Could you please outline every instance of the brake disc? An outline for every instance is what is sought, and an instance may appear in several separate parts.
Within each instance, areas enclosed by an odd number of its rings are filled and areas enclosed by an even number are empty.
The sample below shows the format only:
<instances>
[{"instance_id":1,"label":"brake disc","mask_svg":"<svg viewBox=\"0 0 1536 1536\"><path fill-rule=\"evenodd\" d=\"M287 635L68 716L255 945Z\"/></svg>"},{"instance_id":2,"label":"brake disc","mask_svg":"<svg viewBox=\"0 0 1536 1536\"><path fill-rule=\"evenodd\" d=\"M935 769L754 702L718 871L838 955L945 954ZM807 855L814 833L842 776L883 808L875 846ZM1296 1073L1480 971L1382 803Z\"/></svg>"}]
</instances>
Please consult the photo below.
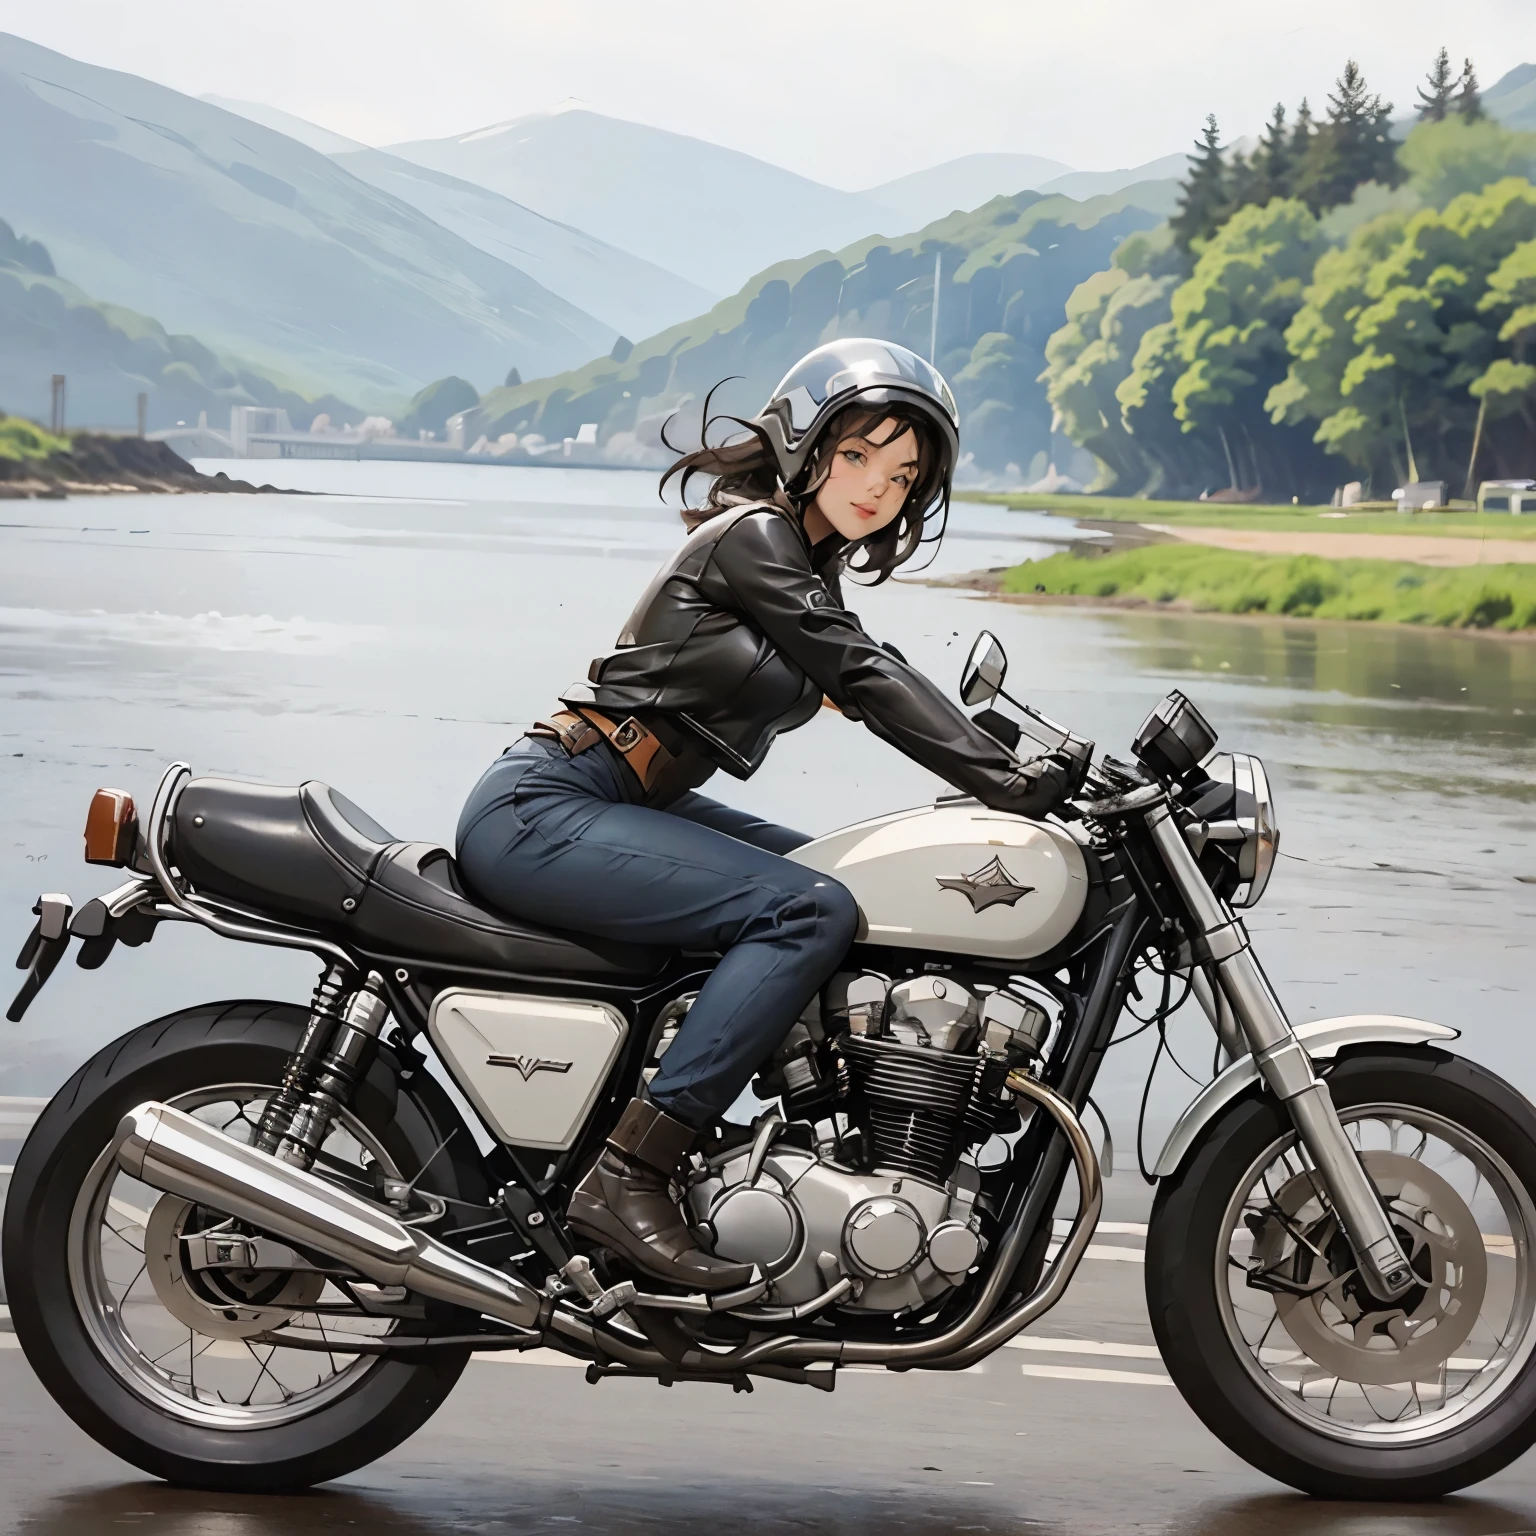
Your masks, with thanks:
<instances>
[{"instance_id":1,"label":"brake disc","mask_svg":"<svg viewBox=\"0 0 1536 1536\"><path fill-rule=\"evenodd\" d=\"M1351 1251L1330 1208L1320 1199L1312 1173L1297 1174L1275 1194L1272 1210L1255 1239L1256 1270L1281 1271L1307 1295L1283 1290L1274 1297L1279 1320L1296 1346L1328 1376L1370 1387L1433 1381L1475 1327L1487 1288L1487 1257L1480 1228L1467 1204L1445 1179L1410 1156L1382 1150L1363 1151L1361 1161L1383 1200L1418 1283L1399 1301L1385 1304L1371 1295L1357 1271Z\"/></svg>"},{"instance_id":2,"label":"brake disc","mask_svg":"<svg viewBox=\"0 0 1536 1536\"><path fill-rule=\"evenodd\" d=\"M326 1277L313 1271L244 1271L194 1272L187 1268L182 1237L195 1208L192 1202L167 1194L158 1199L144 1227L145 1268L159 1301L172 1316L195 1332L214 1339L241 1340L282 1326L291 1316L318 1301Z\"/></svg>"}]
</instances>

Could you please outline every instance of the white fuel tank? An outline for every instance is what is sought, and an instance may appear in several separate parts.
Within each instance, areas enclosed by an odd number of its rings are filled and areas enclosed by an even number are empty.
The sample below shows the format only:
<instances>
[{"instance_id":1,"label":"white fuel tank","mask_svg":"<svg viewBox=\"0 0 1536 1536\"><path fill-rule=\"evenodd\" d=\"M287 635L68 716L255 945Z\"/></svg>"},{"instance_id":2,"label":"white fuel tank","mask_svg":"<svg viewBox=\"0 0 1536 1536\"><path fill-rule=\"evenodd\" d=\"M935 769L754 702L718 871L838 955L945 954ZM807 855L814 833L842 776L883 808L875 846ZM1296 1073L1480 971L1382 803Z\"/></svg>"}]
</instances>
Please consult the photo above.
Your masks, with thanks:
<instances>
[{"instance_id":1,"label":"white fuel tank","mask_svg":"<svg viewBox=\"0 0 1536 1536\"><path fill-rule=\"evenodd\" d=\"M902 947L927 948L992 959L1025 960L1045 953L1067 936L1083 911L1088 889L1087 867L1081 850L1064 829L966 802L930 806L896 813L815 839L788 857L834 877L848 888L860 906L868 942Z\"/></svg>"}]
</instances>

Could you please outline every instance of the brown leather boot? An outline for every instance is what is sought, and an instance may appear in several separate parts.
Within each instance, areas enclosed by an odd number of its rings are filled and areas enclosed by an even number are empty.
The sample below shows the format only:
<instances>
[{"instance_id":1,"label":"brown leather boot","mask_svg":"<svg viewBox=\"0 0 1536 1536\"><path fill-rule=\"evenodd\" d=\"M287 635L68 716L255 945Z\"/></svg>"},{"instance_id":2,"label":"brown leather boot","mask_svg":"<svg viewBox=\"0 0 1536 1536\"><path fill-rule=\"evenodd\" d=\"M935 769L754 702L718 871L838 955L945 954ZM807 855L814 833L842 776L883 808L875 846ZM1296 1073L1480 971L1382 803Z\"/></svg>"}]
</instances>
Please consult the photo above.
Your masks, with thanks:
<instances>
[{"instance_id":1,"label":"brown leather boot","mask_svg":"<svg viewBox=\"0 0 1536 1536\"><path fill-rule=\"evenodd\" d=\"M729 1262L699 1250L670 1192L668 1182L698 1138L695 1131L646 1100L635 1098L621 1117L597 1163L577 1187L566 1216L573 1229L610 1247L646 1271L672 1283L706 1291L726 1291L749 1285L757 1273L754 1265Z\"/></svg>"}]
</instances>

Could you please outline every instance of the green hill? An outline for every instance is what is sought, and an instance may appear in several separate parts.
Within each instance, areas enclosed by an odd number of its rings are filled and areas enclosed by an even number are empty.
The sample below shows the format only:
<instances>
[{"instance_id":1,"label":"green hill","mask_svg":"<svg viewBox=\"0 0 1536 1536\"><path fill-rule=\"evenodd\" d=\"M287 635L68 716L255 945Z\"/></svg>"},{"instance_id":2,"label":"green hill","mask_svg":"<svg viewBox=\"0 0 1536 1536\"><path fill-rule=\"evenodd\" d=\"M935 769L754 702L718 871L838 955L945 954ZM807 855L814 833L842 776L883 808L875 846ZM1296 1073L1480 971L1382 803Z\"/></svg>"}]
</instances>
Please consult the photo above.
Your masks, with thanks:
<instances>
[{"instance_id":1,"label":"green hill","mask_svg":"<svg viewBox=\"0 0 1536 1536\"><path fill-rule=\"evenodd\" d=\"M383 408L450 371L484 385L517 366L527 373L567 367L610 349L617 331L550 292L514 265L473 245L399 199L355 177L325 154L258 124L143 78L90 65L0 31L0 214L44 243L73 280L270 371Z\"/></svg>"},{"instance_id":2,"label":"green hill","mask_svg":"<svg viewBox=\"0 0 1536 1536\"><path fill-rule=\"evenodd\" d=\"M57 273L50 252L39 242L20 236L0 219L0 412L46 420L49 413L51 375L64 373L68 382L68 420L96 426L127 427L135 422L137 394L148 394L148 426L153 430L195 419L205 409L213 426L225 427L232 405L251 404L285 407L296 425L304 426L322 409L339 421L356 419L361 413L335 397L312 401L258 370L219 356L192 336L171 334L155 320L124 307L100 302Z\"/></svg>"},{"instance_id":3,"label":"green hill","mask_svg":"<svg viewBox=\"0 0 1536 1536\"><path fill-rule=\"evenodd\" d=\"M1484 105L1491 116L1508 127L1525 131L1536 131L1536 64L1526 63L1510 71L1484 93Z\"/></svg>"},{"instance_id":4,"label":"green hill","mask_svg":"<svg viewBox=\"0 0 1536 1536\"><path fill-rule=\"evenodd\" d=\"M995 199L970 213L955 213L897 241L873 235L836 253L821 252L772 266L706 314L641 341L619 361L606 357L571 371L490 392L482 403L479 429L491 435L536 433L553 443L594 422L607 456L645 461L667 416L736 375L716 396L715 409L742 414L755 411L788 367L804 352L838 335L872 335L902 343L927 356L932 335L935 258L941 258L937 360L960 400L964 445L982 468L1025 467L1049 445L1051 412L1037 378L1045 366L1044 343L1064 319L1065 301L1077 283L1103 266L1126 235L1157 225L1172 209L1176 185L1151 181L1084 202L1030 192Z\"/></svg>"}]
</instances>

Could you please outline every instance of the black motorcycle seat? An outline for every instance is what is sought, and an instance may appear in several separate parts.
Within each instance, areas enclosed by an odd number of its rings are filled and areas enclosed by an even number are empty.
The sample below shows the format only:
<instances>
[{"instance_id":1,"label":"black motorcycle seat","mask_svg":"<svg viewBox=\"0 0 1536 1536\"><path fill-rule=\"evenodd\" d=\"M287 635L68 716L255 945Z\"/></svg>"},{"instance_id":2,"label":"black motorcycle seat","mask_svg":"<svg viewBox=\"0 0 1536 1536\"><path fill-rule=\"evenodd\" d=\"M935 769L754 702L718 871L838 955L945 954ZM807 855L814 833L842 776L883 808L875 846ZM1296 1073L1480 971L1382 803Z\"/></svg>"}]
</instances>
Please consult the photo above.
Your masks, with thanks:
<instances>
[{"instance_id":1,"label":"black motorcycle seat","mask_svg":"<svg viewBox=\"0 0 1536 1536\"><path fill-rule=\"evenodd\" d=\"M524 924L487 909L466 889L450 851L434 843L400 841L338 791L316 780L294 788L215 778L188 781L175 806L171 842L172 861L198 890L237 902L291 924L341 931L364 954L399 962L581 980L621 982L649 978L664 966L669 952Z\"/></svg>"}]
</instances>

